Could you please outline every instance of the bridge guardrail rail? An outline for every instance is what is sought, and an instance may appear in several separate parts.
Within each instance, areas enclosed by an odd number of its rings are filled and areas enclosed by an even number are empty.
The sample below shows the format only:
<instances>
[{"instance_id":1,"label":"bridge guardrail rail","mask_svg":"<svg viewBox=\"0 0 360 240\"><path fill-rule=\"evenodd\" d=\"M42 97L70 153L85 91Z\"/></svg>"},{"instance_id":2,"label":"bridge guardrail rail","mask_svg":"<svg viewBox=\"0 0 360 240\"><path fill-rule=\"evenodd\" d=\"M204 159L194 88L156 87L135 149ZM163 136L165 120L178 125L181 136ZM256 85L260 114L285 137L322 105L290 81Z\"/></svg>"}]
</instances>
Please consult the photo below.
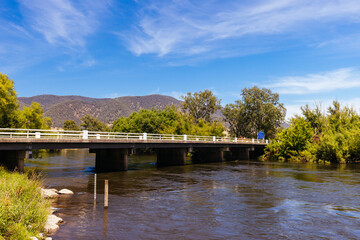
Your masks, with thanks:
<instances>
[{"instance_id":1,"label":"bridge guardrail rail","mask_svg":"<svg viewBox=\"0 0 360 240\"><path fill-rule=\"evenodd\" d=\"M106 132L89 131L85 130L81 131L65 130L55 130L33 129L2 128L0 128L0 138L10 138L43 139L64 139L72 140L81 139L85 140L89 139L106 140L136 140L149 141L147 140L158 141L156 140L162 141L166 140L171 141L191 141L214 142L258 143L269 143L269 141L265 139L251 139L247 138L225 137L207 136L185 135L161 134L139 133Z\"/></svg>"}]
</instances>

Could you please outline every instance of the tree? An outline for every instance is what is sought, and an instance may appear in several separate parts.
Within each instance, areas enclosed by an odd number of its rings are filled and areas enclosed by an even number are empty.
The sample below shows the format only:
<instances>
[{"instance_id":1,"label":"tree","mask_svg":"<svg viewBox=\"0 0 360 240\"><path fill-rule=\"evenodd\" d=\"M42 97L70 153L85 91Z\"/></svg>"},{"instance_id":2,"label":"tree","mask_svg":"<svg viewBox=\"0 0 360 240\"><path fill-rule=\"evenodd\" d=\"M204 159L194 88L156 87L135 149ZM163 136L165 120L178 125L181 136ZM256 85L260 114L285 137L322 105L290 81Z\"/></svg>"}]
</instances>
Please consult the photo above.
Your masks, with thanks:
<instances>
[{"instance_id":1,"label":"tree","mask_svg":"<svg viewBox=\"0 0 360 240\"><path fill-rule=\"evenodd\" d=\"M215 113L219 108L220 110L220 101L217 97L213 95L212 91L206 89L202 92L201 90L199 93L195 92L194 94L188 92L186 96L183 96L184 102L182 103L182 107L184 111L188 112L188 114L194 118L195 123L198 123L200 119L204 119L207 123L211 121L211 115Z\"/></svg>"},{"instance_id":2,"label":"tree","mask_svg":"<svg viewBox=\"0 0 360 240\"><path fill-rule=\"evenodd\" d=\"M244 88L241 93L242 99L235 101L235 104L227 104L222 112L225 116L225 120L230 126L230 133L235 136L256 137L259 131L264 131L266 138L272 138L275 136L276 130L284 120L286 111L282 103L279 103L279 96L277 93L273 93L270 89L263 88L261 89L256 86L249 88Z\"/></svg>"},{"instance_id":3,"label":"tree","mask_svg":"<svg viewBox=\"0 0 360 240\"><path fill-rule=\"evenodd\" d=\"M182 134L192 135L223 136L225 128L221 123L217 122L207 123L204 119L200 119L198 123L194 123L192 118L180 111L174 106L167 106L164 110L152 109L143 109L138 112L134 112L128 117L122 117L114 121L112 131L119 132L149 133L162 134L167 134L184 135Z\"/></svg>"},{"instance_id":4,"label":"tree","mask_svg":"<svg viewBox=\"0 0 360 240\"><path fill-rule=\"evenodd\" d=\"M284 130L276 136L276 138L270 144L266 146L265 151L264 159L271 160L279 160L286 161L292 159L299 159L302 157L306 157L310 155L307 151L310 148L312 140L312 137L314 133L310 123L301 117L296 117L291 120L290 127Z\"/></svg>"},{"instance_id":5,"label":"tree","mask_svg":"<svg viewBox=\"0 0 360 240\"><path fill-rule=\"evenodd\" d=\"M6 128L17 127L18 124L19 110L18 108L19 106L17 98L17 94L14 88L14 81L8 78L8 76L4 74L0 73L0 127Z\"/></svg>"},{"instance_id":6,"label":"tree","mask_svg":"<svg viewBox=\"0 0 360 240\"><path fill-rule=\"evenodd\" d=\"M22 128L29 129L50 129L52 122L50 118L48 117L43 118L43 111L40 104L35 102L33 102L30 107L25 106L21 112L20 113L20 120L19 120L21 129Z\"/></svg>"},{"instance_id":7,"label":"tree","mask_svg":"<svg viewBox=\"0 0 360 240\"><path fill-rule=\"evenodd\" d=\"M63 129L65 130L69 130L80 131L80 127L76 124L74 120L66 120L63 125Z\"/></svg>"},{"instance_id":8,"label":"tree","mask_svg":"<svg viewBox=\"0 0 360 240\"><path fill-rule=\"evenodd\" d=\"M81 121L82 121L81 126L82 127L86 130L93 131L104 131L102 132L110 131L110 128L104 123L93 117L89 115L87 115L83 117L82 116Z\"/></svg>"}]
</instances>

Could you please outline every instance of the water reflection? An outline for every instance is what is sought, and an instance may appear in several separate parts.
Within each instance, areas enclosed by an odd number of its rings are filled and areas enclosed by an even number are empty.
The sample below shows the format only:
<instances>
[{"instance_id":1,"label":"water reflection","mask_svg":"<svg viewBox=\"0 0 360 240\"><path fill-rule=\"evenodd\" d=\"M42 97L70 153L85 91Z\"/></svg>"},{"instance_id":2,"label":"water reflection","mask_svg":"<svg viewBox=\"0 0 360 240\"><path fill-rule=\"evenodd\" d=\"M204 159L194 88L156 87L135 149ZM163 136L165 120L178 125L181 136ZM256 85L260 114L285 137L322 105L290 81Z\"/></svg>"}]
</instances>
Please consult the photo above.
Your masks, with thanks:
<instances>
[{"instance_id":1,"label":"water reflection","mask_svg":"<svg viewBox=\"0 0 360 240\"><path fill-rule=\"evenodd\" d=\"M57 153L51 153L40 159L35 159L27 162L28 166L40 168L47 174L47 185L58 188L67 187L77 192L74 196L60 199L56 202L56 207L60 208L59 214L66 222L52 238L57 239L235 239L359 239L360 207L358 203L360 174L357 165L343 166L329 165L246 162L236 162L190 165L157 169L154 164L156 156L132 156L129 160L131 170L127 172L102 173L97 175L97 199L94 205L94 175L92 171L94 164L94 156L83 150L70 150ZM104 179L109 179L109 209L104 211L103 205Z\"/></svg>"}]
</instances>

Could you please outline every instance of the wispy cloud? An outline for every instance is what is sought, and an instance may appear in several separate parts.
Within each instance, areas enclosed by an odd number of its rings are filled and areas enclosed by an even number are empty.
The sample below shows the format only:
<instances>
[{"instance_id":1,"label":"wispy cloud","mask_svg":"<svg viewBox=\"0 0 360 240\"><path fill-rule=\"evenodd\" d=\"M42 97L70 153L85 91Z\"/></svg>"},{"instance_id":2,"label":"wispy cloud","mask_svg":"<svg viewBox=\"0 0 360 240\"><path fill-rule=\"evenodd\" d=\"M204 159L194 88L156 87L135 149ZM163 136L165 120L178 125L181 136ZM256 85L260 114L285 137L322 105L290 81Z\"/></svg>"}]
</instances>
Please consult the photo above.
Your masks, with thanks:
<instances>
[{"instance_id":1,"label":"wispy cloud","mask_svg":"<svg viewBox=\"0 0 360 240\"><path fill-rule=\"evenodd\" d=\"M356 88L360 87L360 71L355 68L344 68L326 72L313 74L309 74L304 76L288 76L277 79L274 83L266 85L265 86L273 89L282 94L307 94L323 92L327 92L342 89L349 89Z\"/></svg>"},{"instance_id":2,"label":"wispy cloud","mask_svg":"<svg viewBox=\"0 0 360 240\"><path fill-rule=\"evenodd\" d=\"M95 1L87 2L78 2L67 0L49 0L45 1L39 0L19 0L22 7L22 12L26 20L31 27L43 35L48 42L55 45L61 45L69 47L77 47L85 45L85 38L96 30L99 25L98 19L99 13L105 9L107 3L105 0L102 5Z\"/></svg>"},{"instance_id":3,"label":"wispy cloud","mask_svg":"<svg viewBox=\"0 0 360 240\"><path fill-rule=\"evenodd\" d=\"M290 0L266 1L255 1L242 4L237 1L219 1L215 0L209 1L191 1L165 0L167 1L148 2L142 3L141 9L138 14L139 18L132 30L124 39L130 51L137 55L153 53L161 56L174 54L183 56L192 55L197 55L216 51L219 56L226 55L234 51L239 55L247 51L246 45L251 44L251 39L245 43L243 38L250 38L256 36L260 36L257 40L257 47L267 49L268 42L260 38L268 36L297 35L300 29L313 32L320 27L327 28L329 23L335 24L338 19L343 22L358 22L360 14L360 2L356 0L344 0L340 1L332 0L307 1ZM228 41L236 39L239 41Z\"/></svg>"}]
</instances>

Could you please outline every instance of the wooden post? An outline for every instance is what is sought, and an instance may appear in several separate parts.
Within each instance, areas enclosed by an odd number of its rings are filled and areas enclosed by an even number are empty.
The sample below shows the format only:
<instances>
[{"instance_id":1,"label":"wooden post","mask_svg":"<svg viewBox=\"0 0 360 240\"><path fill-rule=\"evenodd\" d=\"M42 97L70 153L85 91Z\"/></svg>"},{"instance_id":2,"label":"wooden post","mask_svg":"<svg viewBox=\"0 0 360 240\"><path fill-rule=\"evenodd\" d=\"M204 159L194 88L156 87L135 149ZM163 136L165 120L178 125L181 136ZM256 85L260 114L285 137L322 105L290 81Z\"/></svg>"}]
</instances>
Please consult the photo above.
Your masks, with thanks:
<instances>
[{"instance_id":1,"label":"wooden post","mask_svg":"<svg viewBox=\"0 0 360 240\"><path fill-rule=\"evenodd\" d=\"M96 196L97 182L97 174L95 174L94 177L94 202L96 202Z\"/></svg>"},{"instance_id":2,"label":"wooden post","mask_svg":"<svg viewBox=\"0 0 360 240\"><path fill-rule=\"evenodd\" d=\"M104 195L104 208L108 208L108 180L105 180L105 184Z\"/></svg>"}]
</instances>

